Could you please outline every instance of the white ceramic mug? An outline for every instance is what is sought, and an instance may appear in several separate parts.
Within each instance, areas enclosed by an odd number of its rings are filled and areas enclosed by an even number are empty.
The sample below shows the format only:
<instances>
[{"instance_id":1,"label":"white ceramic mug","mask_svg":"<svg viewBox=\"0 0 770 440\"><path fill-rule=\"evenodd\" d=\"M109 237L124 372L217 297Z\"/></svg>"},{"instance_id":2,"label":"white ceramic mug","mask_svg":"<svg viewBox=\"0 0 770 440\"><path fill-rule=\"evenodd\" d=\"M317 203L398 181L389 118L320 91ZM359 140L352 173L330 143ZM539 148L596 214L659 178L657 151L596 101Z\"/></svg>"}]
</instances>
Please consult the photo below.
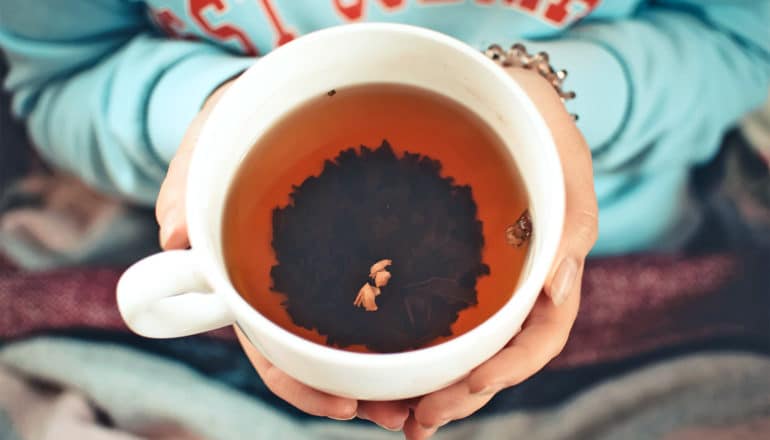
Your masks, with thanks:
<instances>
[{"instance_id":1,"label":"white ceramic mug","mask_svg":"<svg viewBox=\"0 0 770 440\"><path fill-rule=\"evenodd\" d=\"M447 36L421 28L389 24L362 24L337 27L306 35L262 57L227 90L210 115L197 142L190 167L186 197L190 250L163 252L140 261L126 271L117 287L119 309L128 326L138 334L156 338L180 337L237 323L259 351L273 364L302 383L335 395L368 400L390 400L420 396L453 383L501 349L517 333L537 298L556 253L564 220L564 183L557 150L542 117L517 83L501 68L477 50ZM328 90L367 83L393 83L422 87L459 101L482 118L505 143L523 179L529 198L534 232L520 281L509 301L492 317L467 333L436 346L396 354L368 354L345 351L310 342L287 331L265 318L240 296L229 281L222 252L222 216L227 192L242 159L266 130L290 110Z\"/></svg>"}]
</instances>

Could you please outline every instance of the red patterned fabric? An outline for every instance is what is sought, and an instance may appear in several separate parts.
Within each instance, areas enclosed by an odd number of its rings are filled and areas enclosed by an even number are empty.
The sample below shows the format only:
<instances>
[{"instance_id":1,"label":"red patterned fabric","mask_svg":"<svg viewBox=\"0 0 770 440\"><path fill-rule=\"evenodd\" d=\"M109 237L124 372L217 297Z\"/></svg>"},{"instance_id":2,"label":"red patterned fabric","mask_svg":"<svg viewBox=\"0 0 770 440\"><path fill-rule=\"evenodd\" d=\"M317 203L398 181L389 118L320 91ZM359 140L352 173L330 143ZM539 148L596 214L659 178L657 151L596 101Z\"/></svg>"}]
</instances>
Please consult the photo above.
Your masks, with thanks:
<instances>
[{"instance_id":1,"label":"red patterned fabric","mask_svg":"<svg viewBox=\"0 0 770 440\"><path fill-rule=\"evenodd\" d=\"M691 258L664 256L621 257L591 261L586 270L581 310L569 342L563 353L551 364L551 368L566 368L617 360L680 344L702 342L714 338L737 337L766 340L770 339L770 296L767 291L768 275L760 260L739 259L729 255L713 255ZM0 339L15 339L38 332L82 328L127 332L117 310L114 292L120 269L72 269L38 273L26 273L14 271L0 260ZM233 333L227 329L211 333L211 338L232 339Z\"/></svg>"},{"instance_id":2,"label":"red patterned fabric","mask_svg":"<svg viewBox=\"0 0 770 440\"><path fill-rule=\"evenodd\" d=\"M562 354L552 363L551 367L569 367L617 360L646 353L656 349L723 338L748 338L765 342L770 340L770 284L766 264L759 259L741 259L728 255L712 255L693 258L664 256L624 257L595 261L586 270L584 278L584 292L580 312L568 344Z\"/></svg>"}]
</instances>

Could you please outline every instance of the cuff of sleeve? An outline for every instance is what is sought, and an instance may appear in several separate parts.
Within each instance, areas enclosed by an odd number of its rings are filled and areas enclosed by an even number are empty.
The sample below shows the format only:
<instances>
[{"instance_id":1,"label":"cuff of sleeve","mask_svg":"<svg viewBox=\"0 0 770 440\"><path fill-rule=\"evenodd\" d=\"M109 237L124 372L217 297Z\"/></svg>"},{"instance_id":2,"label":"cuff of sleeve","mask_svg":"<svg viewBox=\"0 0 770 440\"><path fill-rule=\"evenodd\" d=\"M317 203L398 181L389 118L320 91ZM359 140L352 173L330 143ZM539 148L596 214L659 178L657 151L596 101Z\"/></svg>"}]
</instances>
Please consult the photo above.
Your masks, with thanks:
<instances>
[{"instance_id":1,"label":"cuff of sleeve","mask_svg":"<svg viewBox=\"0 0 770 440\"><path fill-rule=\"evenodd\" d=\"M212 92L224 82L250 67L255 62L254 58L239 57L220 52L216 53L196 54L181 61L163 75L154 88L148 104L148 116L147 126L149 141L158 156L164 163L168 163L176 152L189 125Z\"/></svg>"},{"instance_id":2,"label":"cuff of sleeve","mask_svg":"<svg viewBox=\"0 0 770 440\"><path fill-rule=\"evenodd\" d=\"M533 41L525 43L531 53L542 51L547 52L555 69L566 69L568 73L563 89L576 91L576 98L566 102L567 110L579 116L577 124L594 152L611 141L620 129L628 109L630 96L629 85L623 66L610 50L597 43L579 40L560 40L556 41Z\"/></svg>"}]
</instances>

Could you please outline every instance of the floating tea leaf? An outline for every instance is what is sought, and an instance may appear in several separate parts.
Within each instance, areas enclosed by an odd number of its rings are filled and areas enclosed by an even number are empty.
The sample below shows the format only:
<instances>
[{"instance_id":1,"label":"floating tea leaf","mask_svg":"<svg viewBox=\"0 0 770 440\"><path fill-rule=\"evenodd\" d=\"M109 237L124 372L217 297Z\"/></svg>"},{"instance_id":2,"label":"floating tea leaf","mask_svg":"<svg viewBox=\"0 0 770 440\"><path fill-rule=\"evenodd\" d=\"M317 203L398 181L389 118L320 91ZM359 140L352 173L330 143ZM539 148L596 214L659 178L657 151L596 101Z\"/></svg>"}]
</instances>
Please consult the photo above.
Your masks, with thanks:
<instances>
[{"instance_id":1,"label":"floating tea leaf","mask_svg":"<svg viewBox=\"0 0 770 440\"><path fill-rule=\"evenodd\" d=\"M441 336L449 336L460 311L477 303L476 280L489 272L489 267L482 262L483 234L470 186L456 185L451 177L441 176L441 163L423 155L406 153L399 158L385 141L378 149L365 148L344 150L333 160L326 162L320 175L309 177L291 192L289 205L274 209L272 245L277 261L271 272L274 290L285 295L284 306L295 324L326 335L328 344L343 347L361 344L373 351L392 352L418 348Z\"/></svg>"}]
</instances>

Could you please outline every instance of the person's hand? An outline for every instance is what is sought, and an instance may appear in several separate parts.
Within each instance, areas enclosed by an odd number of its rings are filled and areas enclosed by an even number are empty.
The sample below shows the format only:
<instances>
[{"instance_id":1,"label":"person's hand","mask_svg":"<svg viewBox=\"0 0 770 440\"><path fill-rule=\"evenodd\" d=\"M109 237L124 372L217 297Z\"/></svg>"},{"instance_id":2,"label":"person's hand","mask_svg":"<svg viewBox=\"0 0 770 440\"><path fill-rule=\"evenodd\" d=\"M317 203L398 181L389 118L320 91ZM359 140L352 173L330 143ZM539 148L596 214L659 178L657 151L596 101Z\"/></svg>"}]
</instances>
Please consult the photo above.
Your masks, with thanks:
<instances>
[{"instance_id":1,"label":"person's hand","mask_svg":"<svg viewBox=\"0 0 770 440\"><path fill-rule=\"evenodd\" d=\"M254 348L236 327L238 338L246 354L268 388L275 394L297 408L309 414L341 420L351 419L357 416L374 422L386 429L400 430L410 411L404 402L361 402L331 395L311 388L295 380L275 367ZM163 181L156 205L156 215L160 228L160 242L163 249L183 249L189 246L185 213L185 197L187 176L191 155L203 124L218 100L229 86L229 82L219 87L209 98L188 128L175 156L170 163L166 177Z\"/></svg>"},{"instance_id":2,"label":"person's hand","mask_svg":"<svg viewBox=\"0 0 770 440\"><path fill-rule=\"evenodd\" d=\"M407 403L403 401L383 402L358 401L333 395L314 389L295 380L279 369L274 366L249 342L244 334L236 326L236 333L241 344L249 359L268 388L279 397L308 414L327 417L338 420L348 420L356 417L372 421L383 428L393 431L398 431L402 429L409 414Z\"/></svg>"},{"instance_id":3,"label":"person's hand","mask_svg":"<svg viewBox=\"0 0 770 440\"><path fill-rule=\"evenodd\" d=\"M431 437L442 425L468 416L484 406L497 392L520 383L537 372L562 351L579 309L581 282L585 258L596 240L598 228L598 210L593 184L592 160L587 144L550 84L537 74L521 69L511 69L510 73L526 91L544 117L556 143L564 172L566 192L566 213L562 239L554 264L544 286L545 295L541 295L519 334L514 338L496 355L475 369L463 380L446 388L424 396L411 405L413 409L404 427L404 432L408 440L419 440Z\"/></svg>"}]
</instances>

